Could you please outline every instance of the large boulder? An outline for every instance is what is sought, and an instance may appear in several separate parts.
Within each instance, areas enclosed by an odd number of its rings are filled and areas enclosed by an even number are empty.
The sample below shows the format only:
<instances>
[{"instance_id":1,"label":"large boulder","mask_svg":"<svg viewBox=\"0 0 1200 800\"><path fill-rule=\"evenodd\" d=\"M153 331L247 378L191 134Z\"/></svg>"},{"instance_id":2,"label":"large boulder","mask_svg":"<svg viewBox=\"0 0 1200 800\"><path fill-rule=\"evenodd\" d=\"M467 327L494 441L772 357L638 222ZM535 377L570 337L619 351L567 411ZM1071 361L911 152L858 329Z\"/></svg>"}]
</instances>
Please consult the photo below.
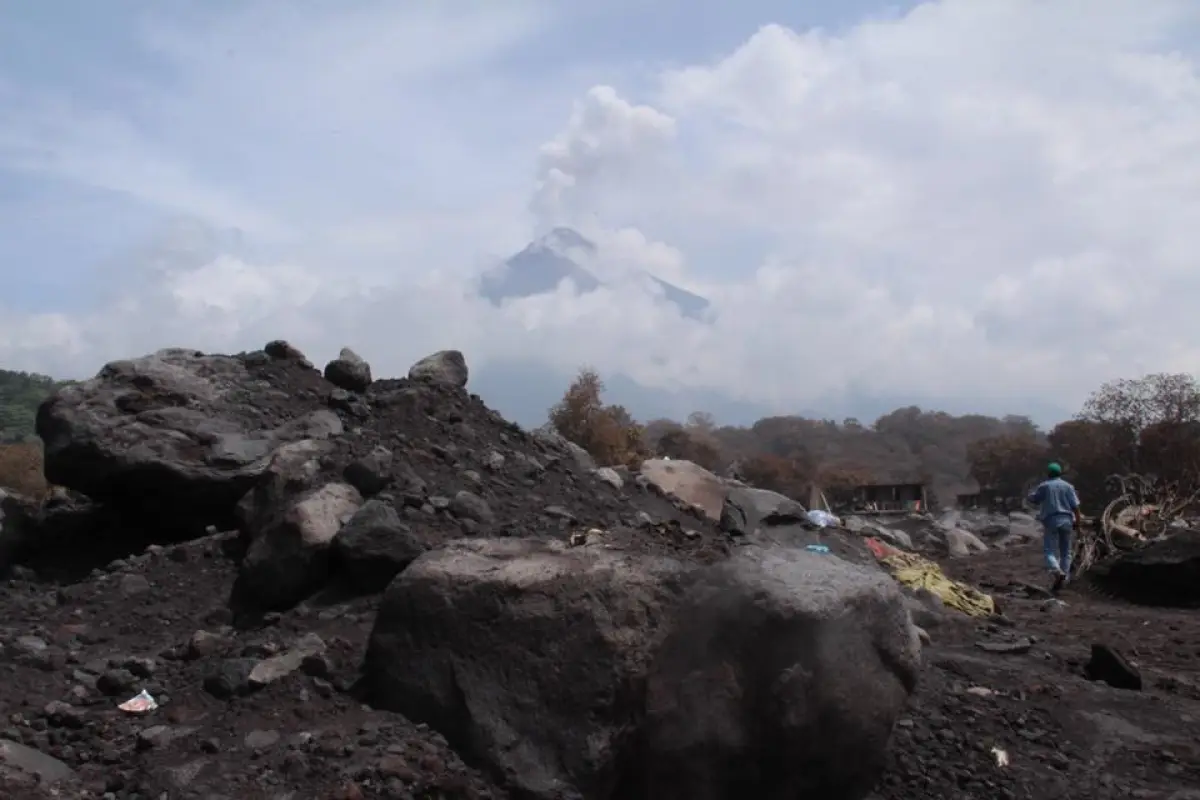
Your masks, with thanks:
<instances>
[{"instance_id":1,"label":"large boulder","mask_svg":"<svg viewBox=\"0 0 1200 800\"><path fill-rule=\"evenodd\" d=\"M673 560L629 555L595 546L572 548L555 541L502 539L457 541L417 559L389 585L372 633L364 664L364 679L371 702L433 726L465 754L486 764L526 797L560 800L614 798L618 758L642 712L641 693L646 667L661 635L684 568Z\"/></svg>"},{"instance_id":2,"label":"large boulder","mask_svg":"<svg viewBox=\"0 0 1200 800\"><path fill-rule=\"evenodd\" d=\"M173 519L187 521L196 526L226 522L236 504L257 479L275 448L292 440L337 436L343 425L333 412L290 402L288 389L274 387L256 371L270 365L296 373L298 382L318 375L300 362L241 356L207 355L193 350L167 349L144 357L108 363L94 378L61 389L38 409L37 430L45 445L45 475L51 483L70 487L96 500L118 506L160 510Z\"/></svg>"},{"instance_id":3,"label":"large boulder","mask_svg":"<svg viewBox=\"0 0 1200 800\"><path fill-rule=\"evenodd\" d=\"M414 364L410 369L408 375L409 379L425 381L462 388L468 384L469 372L464 355L459 350L444 350L425 357Z\"/></svg>"},{"instance_id":4,"label":"large boulder","mask_svg":"<svg viewBox=\"0 0 1200 800\"><path fill-rule=\"evenodd\" d=\"M270 609L280 609L292 606L323 585L330 573L329 555L332 544L342 527L362 505L362 498L358 491L348 484L323 480L320 458L328 452L330 443L305 440L280 447L257 483L239 505L242 533L248 544L233 593L238 604Z\"/></svg>"},{"instance_id":5,"label":"large boulder","mask_svg":"<svg viewBox=\"0 0 1200 800\"><path fill-rule=\"evenodd\" d=\"M720 515L720 525L723 531L738 535L749 535L754 533L760 525L791 524L804 521L806 510L801 504L781 494L767 490L748 487L735 487L729 489L723 503Z\"/></svg>"},{"instance_id":6,"label":"large boulder","mask_svg":"<svg viewBox=\"0 0 1200 800\"><path fill-rule=\"evenodd\" d=\"M875 780L894 722L916 680L920 647L896 582L877 570L856 567L835 556L795 548L749 546L731 560L709 569L602 547L520 539L461 540L419 557L388 586L364 660L364 686L371 702L435 727L461 752L489 767L523 797L562 800L655 800L725 798L744 788L746 796L856 798Z\"/></svg>"},{"instance_id":7,"label":"large boulder","mask_svg":"<svg viewBox=\"0 0 1200 800\"><path fill-rule=\"evenodd\" d=\"M720 520L728 489L725 481L711 472L690 461L667 459L648 459L641 464L640 477L661 493L675 498L685 504L700 508L708 518L715 521Z\"/></svg>"},{"instance_id":8,"label":"large boulder","mask_svg":"<svg viewBox=\"0 0 1200 800\"><path fill-rule=\"evenodd\" d=\"M676 625L660 650L648 677L647 717L639 749L641 764L639 784L623 796L648 800L722 800L730 797L851 799L864 797L881 773L891 731L916 683L920 664L919 643L898 585L885 575L830 556L793 548L750 548L702 573L679 609Z\"/></svg>"}]
</instances>

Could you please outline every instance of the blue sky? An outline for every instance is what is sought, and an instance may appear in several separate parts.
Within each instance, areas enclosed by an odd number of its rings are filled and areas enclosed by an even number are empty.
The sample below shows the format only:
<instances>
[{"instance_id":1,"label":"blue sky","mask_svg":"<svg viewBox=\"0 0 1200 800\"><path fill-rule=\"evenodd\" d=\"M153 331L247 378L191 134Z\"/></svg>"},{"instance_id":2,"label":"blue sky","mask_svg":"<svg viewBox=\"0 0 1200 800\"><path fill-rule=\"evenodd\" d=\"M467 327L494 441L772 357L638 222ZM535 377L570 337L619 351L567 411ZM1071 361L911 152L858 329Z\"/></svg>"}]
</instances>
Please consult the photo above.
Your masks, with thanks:
<instances>
[{"instance_id":1,"label":"blue sky","mask_svg":"<svg viewBox=\"0 0 1200 800\"><path fill-rule=\"evenodd\" d=\"M477 363L530 356L562 368L587 362L655 386L715 390L786 409L859 392L1019 411L1023 405L1071 407L1102 380L1159 369L1196 371L1200 325L1186 300L1200 285L1192 259L1200 240L1200 92L1195 45L1200 5L1182 0L947 0L943 3L616 1L597 6L546 2L89 2L0 0L0 364L63 374L89 374L106 360L175 344L236 351L284 335L322 358L348 343L394 373L427 350L458 345ZM472 276L553 224L572 224L602 246L602 272L644 268L713 299L720 319L707 329L619 289L584 298L561 294L488 310L465 292Z\"/></svg>"}]
</instances>

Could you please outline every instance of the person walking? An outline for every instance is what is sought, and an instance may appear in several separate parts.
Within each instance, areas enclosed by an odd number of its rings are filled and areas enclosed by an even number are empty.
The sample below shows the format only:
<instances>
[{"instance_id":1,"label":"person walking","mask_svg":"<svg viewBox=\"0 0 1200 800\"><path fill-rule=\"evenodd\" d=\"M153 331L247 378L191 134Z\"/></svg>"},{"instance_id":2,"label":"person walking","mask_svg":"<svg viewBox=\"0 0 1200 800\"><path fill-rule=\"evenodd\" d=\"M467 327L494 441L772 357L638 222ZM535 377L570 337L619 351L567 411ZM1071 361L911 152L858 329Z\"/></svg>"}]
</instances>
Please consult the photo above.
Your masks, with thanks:
<instances>
[{"instance_id":1,"label":"person walking","mask_svg":"<svg viewBox=\"0 0 1200 800\"><path fill-rule=\"evenodd\" d=\"M1075 487L1062 478L1063 467L1055 461L1047 466L1047 479L1038 485L1027 497L1028 502L1039 507L1038 519L1042 522L1044 533L1044 554L1046 565L1053 577L1052 592L1058 592L1068 580L1070 572L1073 533L1081 521L1080 505Z\"/></svg>"}]
</instances>

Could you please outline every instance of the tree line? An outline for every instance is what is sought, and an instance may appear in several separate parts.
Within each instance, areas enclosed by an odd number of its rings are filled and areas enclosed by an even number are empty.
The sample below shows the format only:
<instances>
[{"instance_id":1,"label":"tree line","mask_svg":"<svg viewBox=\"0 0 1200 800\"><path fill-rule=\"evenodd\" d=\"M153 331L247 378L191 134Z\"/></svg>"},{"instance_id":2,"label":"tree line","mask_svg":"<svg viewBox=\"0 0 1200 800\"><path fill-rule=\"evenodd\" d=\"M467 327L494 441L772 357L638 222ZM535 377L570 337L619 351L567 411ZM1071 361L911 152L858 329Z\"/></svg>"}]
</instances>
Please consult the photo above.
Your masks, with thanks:
<instances>
[{"instance_id":1,"label":"tree line","mask_svg":"<svg viewBox=\"0 0 1200 800\"><path fill-rule=\"evenodd\" d=\"M1082 505L1095 512L1106 502L1106 480L1113 475L1138 474L1176 485L1186 493L1200 485L1200 385L1192 375L1176 373L1156 373L1136 379L1113 380L1094 392L1074 418L1060 423L1043 436L1037 432L984 438L974 443L968 451L969 469L979 484L1002 496L1017 496L1042 476L1045 465L1051 460L1059 461L1080 493Z\"/></svg>"},{"instance_id":2,"label":"tree line","mask_svg":"<svg viewBox=\"0 0 1200 800\"><path fill-rule=\"evenodd\" d=\"M864 483L925 483L943 505L952 503L957 495L982 491L1004 497L1019 496L1041 478L1050 459L1061 462L1088 507L1104 503L1105 479L1114 474L1152 474L1164 480L1193 484L1200 473L1200 385L1187 374L1152 374L1139 379L1111 381L1092 394L1077 415L1044 433L1026 416L954 415L912 407L897 409L868 424L855 419L819 420L787 415L762 418L751 426L721 426L708 413L696 412L683 421L660 419L639 424L625 408L603 402L604 383L596 370L584 368L549 414L549 427L588 450L600 463L634 465L652 455L690 460L717 473L735 474L752 484L802 498L814 483L834 497Z\"/></svg>"},{"instance_id":3,"label":"tree line","mask_svg":"<svg viewBox=\"0 0 1200 800\"><path fill-rule=\"evenodd\" d=\"M58 388L69 382L56 380L48 376L35 373L0 369L0 443L11 443L29 440L35 436L35 422L39 404Z\"/></svg>"}]
</instances>

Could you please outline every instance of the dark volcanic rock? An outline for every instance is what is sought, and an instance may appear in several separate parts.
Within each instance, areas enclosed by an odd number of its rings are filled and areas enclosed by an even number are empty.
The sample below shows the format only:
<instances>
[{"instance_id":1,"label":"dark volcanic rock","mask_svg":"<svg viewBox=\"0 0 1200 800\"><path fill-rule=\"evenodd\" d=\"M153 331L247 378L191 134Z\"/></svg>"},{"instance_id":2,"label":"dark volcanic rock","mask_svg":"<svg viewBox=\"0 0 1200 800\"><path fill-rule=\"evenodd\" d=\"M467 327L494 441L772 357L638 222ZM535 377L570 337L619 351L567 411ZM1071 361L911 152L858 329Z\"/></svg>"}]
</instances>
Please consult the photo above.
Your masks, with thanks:
<instances>
[{"instance_id":1,"label":"dark volcanic rock","mask_svg":"<svg viewBox=\"0 0 1200 800\"><path fill-rule=\"evenodd\" d=\"M1152 542L1132 551L1123 553L1094 566L1088 573L1088 578L1102 587L1105 592L1135 603L1182 608L1200 608L1200 531L1189 530L1176 533L1163 540Z\"/></svg>"},{"instance_id":2,"label":"dark volcanic rock","mask_svg":"<svg viewBox=\"0 0 1200 800\"><path fill-rule=\"evenodd\" d=\"M881 573L791 548L745 548L732 561L697 571L677 561L595 547L513 540L465 540L424 555L388 587L363 667L371 701L437 727L454 744L507 778L528 798L727 798L742 788L757 796L856 798L872 784L882 766L891 727L915 683L920 651L898 587ZM639 738L637 729L648 712L650 725Z\"/></svg>"},{"instance_id":3,"label":"dark volcanic rock","mask_svg":"<svg viewBox=\"0 0 1200 800\"><path fill-rule=\"evenodd\" d=\"M511 780L525 796L541 798L611 798L616 760L641 712L638 699L648 660L663 632L668 608L679 591L683 565L668 558L636 558L594 547L571 548L556 542L507 539L461 541L421 557L390 585L373 630L364 666L364 677L372 702L438 728L449 740Z\"/></svg>"},{"instance_id":4,"label":"dark volcanic rock","mask_svg":"<svg viewBox=\"0 0 1200 800\"><path fill-rule=\"evenodd\" d=\"M325 379L335 386L345 390L361 393L367 391L372 382L372 374L369 364L349 348L343 348L340 352L339 357L329 362L325 367L324 374Z\"/></svg>"},{"instance_id":5,"label":"dark volcanic rock","mask_svg":"<svg viewBox=\"0 0 1200 800\"><path fill-rule=\"evenodd\" d=\"M92 499L181 521L202 529L206 524L228 522L235 504L253 483L275 448L290 441L341 435L343 425L335 415L289 397L261 381L284 373L293 385L316 390L320 377L297 361L205 354L190 350L172 349L139 358L111 362L90 380L62 388L39 408L36 428L45 445L45 470L48 481L82 492Z\"/></svg>"},{"instance_id":6,"label":"dark volcanic rock","mask_svg":"<svg viewBox=\"0 0 1200 800\"><path fill-rule=\"evenodd\" d=\"M383 590L391 580L425 551L425 546L411 526L402 522L399 515L390 503L380 499L371 499L361 507L336 536L333 543L333 555L341 580L356 591L370 593Z\"/></svg>"},{"instance_id":7,"label":"dark volcanic rock","mask_svg":"<svg viewBox=\"0 0 1200 800\"><path fill-rule=\"evenodd\" d=\"M658 800L721 800L732 797L815 797L838 800L863 797L883 770L891 731L916 685L921 651L897 585L882 574L834 558L791 548L749 547L730 560L702 571L678 612L675 626L652 665L647 686L647 723L637 751L641 763L640 780L620 796Z\"/></svg>"}]
</instances>

